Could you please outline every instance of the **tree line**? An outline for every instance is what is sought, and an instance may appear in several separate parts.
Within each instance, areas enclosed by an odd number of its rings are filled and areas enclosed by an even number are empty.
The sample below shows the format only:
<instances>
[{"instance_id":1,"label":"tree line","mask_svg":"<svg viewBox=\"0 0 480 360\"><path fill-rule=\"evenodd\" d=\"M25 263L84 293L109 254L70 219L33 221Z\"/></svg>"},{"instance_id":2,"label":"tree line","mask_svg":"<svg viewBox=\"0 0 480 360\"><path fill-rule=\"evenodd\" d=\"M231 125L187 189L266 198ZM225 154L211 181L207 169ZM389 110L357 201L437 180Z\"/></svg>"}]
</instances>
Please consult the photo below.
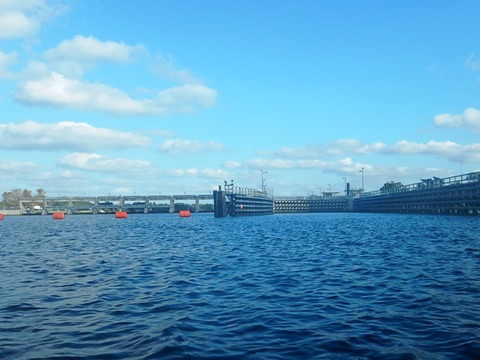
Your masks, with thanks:
<instances>
[{"instance_id":1,"label":"tree line","mask_svg":"<svg viewBox=\"0 0 480 360\"><path fill-rule=\"evenodd\" d=\"M3 191L1 204L4 206L18 206L21 198L29 198L42 199L46 197L46 192L41 188L36 190L35 195L31 190L25 189L22 190L17 188L9 191Z\"/></svg>"}]
</instances>

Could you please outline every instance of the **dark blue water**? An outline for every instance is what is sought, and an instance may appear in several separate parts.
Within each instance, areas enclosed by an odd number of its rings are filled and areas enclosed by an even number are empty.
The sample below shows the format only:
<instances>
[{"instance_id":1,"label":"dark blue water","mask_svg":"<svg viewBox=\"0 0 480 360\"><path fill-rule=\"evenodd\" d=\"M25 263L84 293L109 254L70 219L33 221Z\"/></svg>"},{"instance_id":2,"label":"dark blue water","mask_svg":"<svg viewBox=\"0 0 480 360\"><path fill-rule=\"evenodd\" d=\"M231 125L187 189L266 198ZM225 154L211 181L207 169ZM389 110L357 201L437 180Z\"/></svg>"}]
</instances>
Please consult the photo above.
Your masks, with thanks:
<instances>
[{"instance_id":1,"label":"dark blue water","mask_svg":"<svg viewBox=\"0 0 480 360\"><path fill-rule=\"evenodd\" d=\"M153 215L131 215L126 219L115 219L113 215L67 216L65 220L53 220L50 216L8 217L0 223L0 359L66 358L91 359L201 359L477 359L480 353L480 219L471 217L361 214L303 214L214 219L212 214L193 214L189 217Z\"/></svg>"}]
</instances>

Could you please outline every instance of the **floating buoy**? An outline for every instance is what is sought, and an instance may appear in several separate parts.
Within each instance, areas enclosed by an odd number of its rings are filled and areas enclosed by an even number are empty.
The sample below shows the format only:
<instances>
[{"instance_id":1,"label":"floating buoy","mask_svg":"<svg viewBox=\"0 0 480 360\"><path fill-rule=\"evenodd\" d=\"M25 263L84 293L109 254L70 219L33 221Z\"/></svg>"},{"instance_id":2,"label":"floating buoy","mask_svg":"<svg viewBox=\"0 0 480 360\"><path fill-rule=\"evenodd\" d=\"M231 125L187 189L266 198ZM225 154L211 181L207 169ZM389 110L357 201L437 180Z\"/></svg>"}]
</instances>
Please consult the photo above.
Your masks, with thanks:
<instances>
[{"instance_id":1,"label":"floating buoy","mask_svg":"<svg viewBox=\"0 0 480 360\"><path fill-rule=\"evenodd\" d=\"M53 219L64 219L65 217L65 213L61 212L56 212L54 213L53 214Z\"/></svg>"},{"instance_id":2,"label":"floating buoy","mask_svg":"<svg viewBox=\"0 0 480 360\"><path fill-rule=\"evenodd\" d=\"M0 220L3 220L4 219L4 215L2 214L0 214Z\"/></svg>"},{"instance_id":3,"label":"floating buoy","mask_svg":"<svg viewBox=\"0 0 480 360\"><path fill-rule=\"evenodd\" d=\"M115 215L116 218L127 218L127 212L125 211L117 211Z\"/></svg>"},{"instance_id":4,"label":"floating buoy","mask_svg":"<svg viewBox=\"0 0 480 360\"><path fill-rule=\"evenodd\" d=\"M180 217L190 217L191 213L190 210L180 210Z\"/></svg>"}]
</instances>

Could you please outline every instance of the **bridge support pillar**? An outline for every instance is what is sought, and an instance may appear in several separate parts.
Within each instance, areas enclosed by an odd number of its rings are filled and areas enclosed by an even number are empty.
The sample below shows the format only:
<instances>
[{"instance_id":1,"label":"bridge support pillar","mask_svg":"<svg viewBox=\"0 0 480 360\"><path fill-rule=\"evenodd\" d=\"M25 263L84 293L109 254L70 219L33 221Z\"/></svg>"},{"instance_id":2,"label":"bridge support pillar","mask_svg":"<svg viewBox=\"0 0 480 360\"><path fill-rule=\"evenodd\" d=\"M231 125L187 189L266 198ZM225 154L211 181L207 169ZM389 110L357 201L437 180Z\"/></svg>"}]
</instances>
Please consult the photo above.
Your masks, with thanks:
<instances>
[{"instance_id":1,"label":"bridge support pillar","mask_svg":"<svg viewBox=\"0 0 480 360\"><path fill-rule=\"evenodd\" d=\"M197 212L198 213L200 209L199 197L197 196L195 200L195 212Z\"/></svg>"},{"instance_id":2,"label":"bridge support pillar","mask_svg":"<svg viewBox=\"0 0 480 360\"><path fill-rule=\"evenodd\" d=\"M124 200L122 196L120 196L119 199L119 211L123 211L124 205Z\"/></svg>"},{"instance_id":3,"label":"bridge support pillar","mask_svg":"<svg viewBox=\"0 0 480 360\"><path fill-rule=\"evenodd\" d=\"M172 196L170 199L169 213L171 213L175 212L175 208L174 199Z\"/></svg>"}]
</instances>

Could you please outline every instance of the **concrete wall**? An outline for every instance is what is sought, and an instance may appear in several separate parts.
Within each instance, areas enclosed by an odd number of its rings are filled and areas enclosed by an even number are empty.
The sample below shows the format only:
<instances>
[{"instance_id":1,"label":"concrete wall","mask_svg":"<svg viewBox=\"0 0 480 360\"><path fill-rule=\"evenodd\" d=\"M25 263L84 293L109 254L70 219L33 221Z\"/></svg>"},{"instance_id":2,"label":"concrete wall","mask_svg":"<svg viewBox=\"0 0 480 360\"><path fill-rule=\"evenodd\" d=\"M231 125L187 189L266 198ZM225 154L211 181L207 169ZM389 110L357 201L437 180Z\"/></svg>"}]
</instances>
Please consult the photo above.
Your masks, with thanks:
<instances>
[{"instance_id":1,"label":"concrete wall","mask_svg":"<svg viewBox=\"0 0 480 360\"><path fill-rule=\"evenodd\" d=\"M0 214L2 214L6 216L15 215L22 215L21 211L20 209L10 210L6 210L0 209Z\"/></svg>"}]
</instances>

